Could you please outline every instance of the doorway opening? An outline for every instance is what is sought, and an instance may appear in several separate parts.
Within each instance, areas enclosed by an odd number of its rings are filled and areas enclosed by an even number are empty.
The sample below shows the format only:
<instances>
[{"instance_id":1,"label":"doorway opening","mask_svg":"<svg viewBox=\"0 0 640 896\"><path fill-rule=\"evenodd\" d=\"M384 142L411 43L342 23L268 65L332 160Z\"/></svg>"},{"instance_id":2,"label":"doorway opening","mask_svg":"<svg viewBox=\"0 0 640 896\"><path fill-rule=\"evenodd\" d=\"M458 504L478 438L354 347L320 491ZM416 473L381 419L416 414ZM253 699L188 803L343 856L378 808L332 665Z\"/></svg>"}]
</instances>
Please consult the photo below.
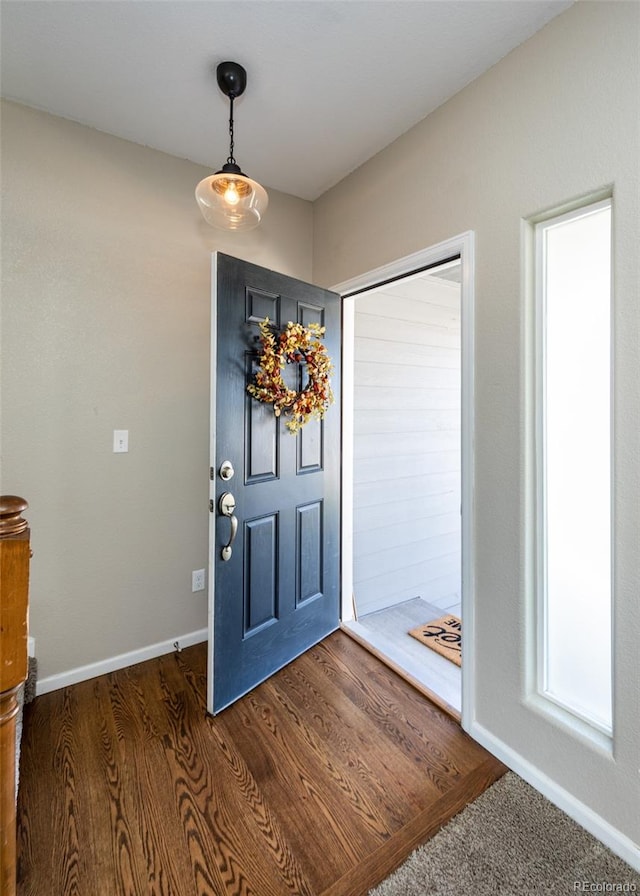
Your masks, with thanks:
<instances>
[{"instance_id":1,"label":"doorway opening","mask_svg":"<svg viewBox=\"0 0 640 896\"><path fill-rule=\"evenodd\" d=\"M463 709L463 669L408 633L452 614L463 621L464 667L467 661L470 591L470 466L472 407L464 379L471 381L465 349L469 336L470 317L463 312L465 297L469 305L470 283L461 245L453 255L445 244L396 264L394 274L383 268L349 291L343 289L343 587L342 628L459 720Z\"/></svg>"}]
</instances>

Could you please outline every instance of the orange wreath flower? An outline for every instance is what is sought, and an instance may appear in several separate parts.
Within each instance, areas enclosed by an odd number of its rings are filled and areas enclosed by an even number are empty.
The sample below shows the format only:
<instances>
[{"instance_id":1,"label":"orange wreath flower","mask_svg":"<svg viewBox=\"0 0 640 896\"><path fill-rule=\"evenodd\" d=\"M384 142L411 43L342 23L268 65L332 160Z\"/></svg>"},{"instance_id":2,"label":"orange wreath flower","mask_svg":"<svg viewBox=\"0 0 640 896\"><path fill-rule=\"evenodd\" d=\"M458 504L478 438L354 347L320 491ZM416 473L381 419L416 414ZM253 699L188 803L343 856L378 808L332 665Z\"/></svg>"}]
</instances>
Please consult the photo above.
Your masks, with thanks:
<instances>
[{"instance_id":1,"label":"orange wreath flower","mask_svg":"<svg viewBox=\"0 0 640 896\"><path fill-rule=\"evenodd\" d=\"M320 340L326 329L315 322L305 327L301 324L289 322L284 330L277 336L270 327L269 318L265 318L260 325L262 351L259 370L255 373L255 382L247 386L247 391L259 401L273 404L275 416L285 415L292 417L285 424L289 431L295 435L311 418L322 419L334 398L330 383L330 377L333 367L325 347ZM306 363L308 378L305 388L300 391L289 389L283 380L283 371L288 363Z\"/></svg>"}]
</instances>

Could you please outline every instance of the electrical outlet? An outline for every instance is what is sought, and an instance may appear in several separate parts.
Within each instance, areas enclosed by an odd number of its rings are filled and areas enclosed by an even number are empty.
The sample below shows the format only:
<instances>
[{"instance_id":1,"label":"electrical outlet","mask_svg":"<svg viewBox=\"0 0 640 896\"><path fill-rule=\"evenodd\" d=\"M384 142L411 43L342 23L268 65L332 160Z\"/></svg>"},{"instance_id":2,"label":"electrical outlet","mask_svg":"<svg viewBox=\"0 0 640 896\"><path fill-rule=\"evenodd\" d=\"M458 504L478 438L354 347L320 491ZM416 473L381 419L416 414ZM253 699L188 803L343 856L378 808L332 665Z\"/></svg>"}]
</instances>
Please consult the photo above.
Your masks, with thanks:
<instances>
[{"instance_id":1,"label":"electrical outlet","mask_svg":"<svg viewBox=\"0 0 640 896\"><path fill-rule=\"evenodd\" d=\"M192 571L192 592L196 592L201 591L205 589L205 570L203 569Z\"/></svg>"}]
</instances>

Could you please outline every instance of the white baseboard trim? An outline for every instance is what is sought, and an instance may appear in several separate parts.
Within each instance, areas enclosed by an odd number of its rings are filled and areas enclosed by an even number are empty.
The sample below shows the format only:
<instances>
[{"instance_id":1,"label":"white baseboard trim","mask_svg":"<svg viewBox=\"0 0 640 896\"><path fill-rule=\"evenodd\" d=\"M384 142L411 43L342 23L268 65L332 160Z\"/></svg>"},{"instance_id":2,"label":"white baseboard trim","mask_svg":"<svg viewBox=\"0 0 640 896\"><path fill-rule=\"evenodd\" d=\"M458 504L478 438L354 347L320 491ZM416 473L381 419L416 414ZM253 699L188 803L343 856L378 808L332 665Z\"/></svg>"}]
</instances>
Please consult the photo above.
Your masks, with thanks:
<instances>
[{"instance_id":1,"label":"white baseboard trim","mask_svg":"<svg viewBox=\"0 0 640 896\"><path fill-rule=\"evenodd\" d=\"M636 871L640 871L640 846L574 797L546 775L475 721L469 731L470 736L553 803L626 862Z\"/></svg>"},{"instance_id":2,"label":"white baseboard trim","mask_svg":"<svg viewBox=\"0 0 640 896\"><path fill-rule=\"evenodd\" d=\"M43 678L36 683L36 696L56 690L151 659L173 652L175 648L176 641L182 649L207 640L209 630L205 628L126 653Z\"/></svg>"}]
</instances>

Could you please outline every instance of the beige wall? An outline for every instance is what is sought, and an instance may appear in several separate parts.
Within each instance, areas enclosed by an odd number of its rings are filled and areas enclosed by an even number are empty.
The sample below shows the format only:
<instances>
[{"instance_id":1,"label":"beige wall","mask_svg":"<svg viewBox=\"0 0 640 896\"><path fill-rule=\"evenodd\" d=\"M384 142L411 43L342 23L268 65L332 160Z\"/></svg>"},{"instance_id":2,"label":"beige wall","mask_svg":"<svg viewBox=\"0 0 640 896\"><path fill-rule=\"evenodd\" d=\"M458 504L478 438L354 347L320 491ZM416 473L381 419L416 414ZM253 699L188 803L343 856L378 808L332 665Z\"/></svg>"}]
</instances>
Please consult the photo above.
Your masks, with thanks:
<instances>
[{"instance_id":1,"label":"beige wall","mask_svg":"<svg viewBox=\"0 0 640 896\"><path fill-rule=\"evenodd\" d=\"M307 280L311 277L312 204L270 190L270 207L262 226L253 233L232 235L210 229L201 219L193 195L196 183L209 172L199 166L12 103L2 103L2 463L0 491L24 496L31 504L27 515L32 528L31 634L36 637L40 679L205 628L206 592L191 594L191 569L207 568L209 395L210 252L220 250ZM112 431L129 429L130 453L112 454Z\"/></svg>"},{"instance_id":2,"label":"beige wall","mask_svg":"<svg viewBox=\"0 0 640 896\"><path fill-rule=\"evenodd\" d=\"M566 791L636 844L640 841L638 758L640 723L639 603L640 561L639 476L640 386L638 348L640 341L639 263L640 227L639 56L640 4L579 2L509 56L315 203L314 280L328 287L471 229L476 233L475 499L476 567L476 730L510 751L504 754L535 767L539 776ZM531 580L525 522L528 517L526 452L529 438L523 331L525 325L521 231L522 219L613 184L615 241L615 589L615 759L603 760L595 747L570 744L560 727L535 717L522 706L527 687L525 663Z\"/></svg>"}]
</instances>

